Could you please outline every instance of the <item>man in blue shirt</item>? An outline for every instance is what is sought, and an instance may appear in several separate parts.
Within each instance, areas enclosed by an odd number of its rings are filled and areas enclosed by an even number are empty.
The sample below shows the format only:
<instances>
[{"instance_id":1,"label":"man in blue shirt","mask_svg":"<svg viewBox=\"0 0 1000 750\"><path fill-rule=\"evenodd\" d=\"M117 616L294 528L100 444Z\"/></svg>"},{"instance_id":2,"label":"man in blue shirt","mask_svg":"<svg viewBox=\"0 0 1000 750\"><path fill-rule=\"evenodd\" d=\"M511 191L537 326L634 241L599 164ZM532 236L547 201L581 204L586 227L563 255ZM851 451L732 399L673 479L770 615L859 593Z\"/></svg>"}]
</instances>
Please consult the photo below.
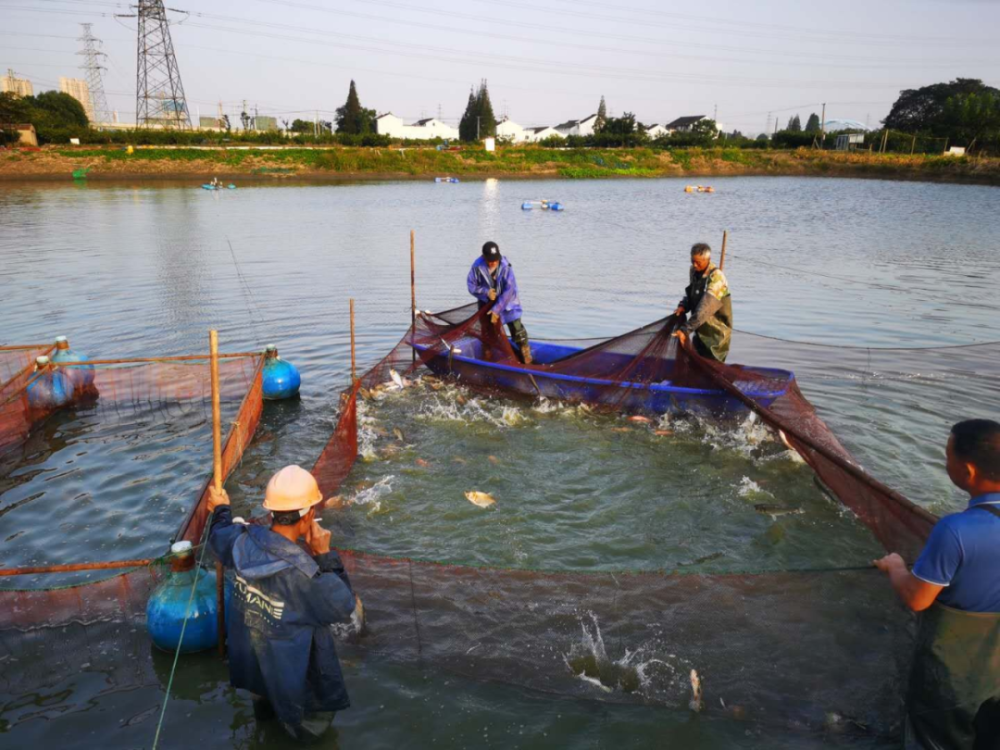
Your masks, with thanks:
<instances>
[{"instance_id":1,"label":"man in blue shirt","mask_svg":"<svg viewBox=\"0 0 1000 750\"><path fill-rule=\"evenodd\" d=\"M517 284L510 262L501 255L497 243L490 241L483 244L481 257L474 262L467 277L467 289L479 302L480 308L494 302L490 315L491 321L495 326L498 321L506 325L519 352L521 360L524 364L532 364L532 359L528 335L521 321L522 310L518 294Z\"/></svg>"},{"instance_id":2,"label":"man in blue shirt","mask_svg":"<svg viewBox=\"0 0 1000 750\"><path fill-rule=\"evenodd\" d=\"M946 465L950 480L972 498L966 510L939 519L911 572L900 555L892 553L874 563L885 574L904 603L920 615L915 655L907 695L907 747L975 749L1000 748L1000 422L978 419L954 424L947 446Z\"/></svg>"}]
</instances>

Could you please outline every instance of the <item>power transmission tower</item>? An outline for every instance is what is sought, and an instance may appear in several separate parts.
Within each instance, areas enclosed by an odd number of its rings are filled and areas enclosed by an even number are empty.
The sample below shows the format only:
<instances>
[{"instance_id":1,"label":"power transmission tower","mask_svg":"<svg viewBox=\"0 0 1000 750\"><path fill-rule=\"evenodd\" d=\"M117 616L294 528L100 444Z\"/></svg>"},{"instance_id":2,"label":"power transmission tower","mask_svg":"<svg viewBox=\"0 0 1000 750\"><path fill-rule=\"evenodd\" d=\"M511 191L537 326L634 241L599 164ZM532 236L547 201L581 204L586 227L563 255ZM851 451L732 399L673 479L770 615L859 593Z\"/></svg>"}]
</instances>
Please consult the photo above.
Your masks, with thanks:
<instances>
[{"instance_id":1,"label":"power transmission tower","mask_svg":"<svg viewBox=\"0 0 1000 750\"><path fill-rule=\"evenodd\" d=\"M138 127L159 124L185 129L192 128L189 113L169 29L169 23L162 0L139 0L136 6L138 21L138 45L136 123Z\"/></svg>"},{"instance_id":2,"label":"power transmission tower","mask_svg":"<svg viewBox=\"0 0 1000 750\"><path fill-rule=\"evenodd\" d=\"M107 103L101 71L105 69L101 64L101 58L106 56L99 48L102 42L93 36L90 23L82 23L83 35L78 40L84 42L84 49L77 53L85 58L81 67L85 72L85 78L89 91L91 110L88 114L93 123L111 123L112 115Z\"/></svg>"}]
</instances>

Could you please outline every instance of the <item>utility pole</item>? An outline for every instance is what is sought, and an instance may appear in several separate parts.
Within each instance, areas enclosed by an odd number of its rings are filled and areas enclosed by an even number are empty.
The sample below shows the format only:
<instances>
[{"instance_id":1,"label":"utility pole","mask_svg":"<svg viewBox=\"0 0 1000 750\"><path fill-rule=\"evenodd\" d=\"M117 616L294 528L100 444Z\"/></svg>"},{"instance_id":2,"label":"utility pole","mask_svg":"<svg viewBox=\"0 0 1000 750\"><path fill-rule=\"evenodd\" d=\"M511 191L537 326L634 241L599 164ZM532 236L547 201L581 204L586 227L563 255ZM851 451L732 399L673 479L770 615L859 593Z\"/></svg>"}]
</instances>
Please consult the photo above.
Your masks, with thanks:
<instances>
[{"instance_id":1,"label":"utility pole","mask_svg":"<svg viewBox=\"0 0 1000 750\"><path fill-rule=\"evenodd\" d=\"M769 134L771 129L771 114L769 111L767 114L767 118L765 128L765 132L764 130L765 135Z\"/></svg>"},{"instance_id":2,"label":"utility pole","mask_svg":"<svg viewBox=\"0 0 1000 750\"><path fill-rule=\"evenodd\" d=\"M314 137L318 138L319 130L318 110L316 110L314 120Z\"/></svg>"},{"instance_id":3,"label":"utility pole","mask_svg":"<svg viewBox=\"0 0 1000 750\"><path fill-rule=\"evenodd\" d=\"M191 129L189 112L169 29L169 23L162 0L138 0L135 15L118 15L118 17L137 17L138 23L136 106L136 127L158 124L164 124L182 129Z\"/></svg>"},{"instance_id":4,"label":"utility pole","mask_svg":"<svg viewBox=\"0 0 1000 750\"><path fill-rule=\"evenodd\" d=\"M110 123L112 118L107 102L102 79L101 71L105 69L101 64L101 58L107 56L98 49L102 43L91 33L91 23L82 23L83 35L78 40L84 43L84 49L76 54L84 56L84 62L81 67L85 72L85 77L89 92L91 110L88 114L94 124Z\"/></svg>"},{"instance_id":5,"label":"utility pole","mask_svg":"<svg viewBox=\"0 0 1000 750\"><path fill-rule=\"evenodd\" d=\"M821 128L821 146L825 148L825 112L826 102L822 103Z\"/></svg>"}]
</instances>

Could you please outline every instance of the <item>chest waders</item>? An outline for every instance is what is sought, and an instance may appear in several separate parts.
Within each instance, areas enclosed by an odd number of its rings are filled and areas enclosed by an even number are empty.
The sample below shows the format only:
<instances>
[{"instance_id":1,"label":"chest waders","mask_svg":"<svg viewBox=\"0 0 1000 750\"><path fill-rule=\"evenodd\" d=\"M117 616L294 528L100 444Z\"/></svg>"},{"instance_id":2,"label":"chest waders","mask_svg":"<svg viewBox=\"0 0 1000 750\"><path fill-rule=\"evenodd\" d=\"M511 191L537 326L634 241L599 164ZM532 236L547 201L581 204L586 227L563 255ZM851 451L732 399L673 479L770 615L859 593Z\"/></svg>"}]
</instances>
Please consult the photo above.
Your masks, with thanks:
<instances>
[{"instance_id":1,"label":"chest waders","mask_svg":"<svg viewBox=\"0 0 1000 750\"><path fill-rule=\"evenodd\" d=\"M732 310L731 295L726 294L718 311L697 329L694 344L699 353L720 362L725 362L730 348L732 331L733 315ZM692 305L690 312L692 315L707 292L707 288L712 276L719 268L714 268L709 274L696 278L689 288L689 295Z\"/></svg>"},{"instance_id":2,"label":"chest waders","mask_svg":"<svg viewBox=\"0 0 1000 750\"><path fill-rule=\"evenodd\" d=\"M906 747L930 750L1000 750L1000 613L965 612L936 602L920 615L914 657L907 694ZM975 507L1000 517L1000 510L993 506L981 505Z\"/></svg>"}]
</instances>

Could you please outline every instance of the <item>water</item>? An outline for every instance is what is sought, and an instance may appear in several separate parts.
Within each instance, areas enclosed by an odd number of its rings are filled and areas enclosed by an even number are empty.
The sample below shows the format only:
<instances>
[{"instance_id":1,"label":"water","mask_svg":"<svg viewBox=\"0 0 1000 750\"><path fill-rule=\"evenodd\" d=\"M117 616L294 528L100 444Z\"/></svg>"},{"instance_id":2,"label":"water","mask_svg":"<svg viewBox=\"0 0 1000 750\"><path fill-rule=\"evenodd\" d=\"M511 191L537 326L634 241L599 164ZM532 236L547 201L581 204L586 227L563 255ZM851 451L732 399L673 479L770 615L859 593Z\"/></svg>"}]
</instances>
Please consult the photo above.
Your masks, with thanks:
<instances>
[{"instance_id":1,"label":"water","mask_svg":"<svg viewBox=\"0 0 1000 750\"><path fill-rule=\"evenodd\" d=\"M495 239L514 264L532 337L612 336L672 311L687 281L687 247L702 239L717 247L722 227L730 230L727 264L738 328L781 338L845 346L929 346L994 340L999 272L997 188L874 181L779 178L718 178L714 195L684 195L682 181L513 181L254 187L216 194L186 186L4 187L0 192L0 343L34 343L67 334L75 350L106 357L203 352L208 328L218 328L224 351L245 350L273 342L303 373L302 402L268 405L254 446L229 485L236 505L249 510L272 472L288 462L312 463L333 429L338 392L349 376L347 298L357 299L358 357L363 369L396 342L409 322L408 230L417 230L417 304L426 310L465 303L464 277L483 240ZM695 569L717 570L859 563L875 553L870 536L812 486L810 473L766 436L756 441L753 424L720 436L701 424L662 424L673 436L612 419L513 404L457 405L452 393L421 400L411 391L366 413L371 461L360 464L344 488L351 505L333 522L341 545L427 559L552 570ZM593 746L671 739L690 747L824 745L841 737L686 711L560 699L465 680L435 669L386 663L347 648L345 670L355 706L336 720L341 745L395 746L433 735L438 745ZM128 423L126 448L112 440L114 422L85 413L50 426L33 447L40 462L19 469L27 478L0 486L4 529L3 558L25 541L64 560L101 540L136 557L160 552L176 525L177 508L205 476L205 426L196 413L170 424ZM845 349L841 373L836 350L820 349L793 362L807 395L868 470L940 513L962 503L943 476L943 443L949 421L995 405L996 381L986 377L966 394L940 377L941 364L917 377L879 370L858 383ZM31 695L5 694L0 723L14 744L134 746L150 744L168 668L155 658L156 675L138 690L113 691L98 672L72 674ZM225 667L207 657L180 670L167 728L213 747L275 746L281 739L255 728L246 699L225 686ZM564 213L521 212L521 201L554 198L568 207ZM497 507L479 510L461 496L471 488L495 493ZM803 508L804 514L773 517L752 510L756 502ZM87 527L89 503L100 503L103 523ZM47 480L70 470L72 489ZM123 449L134 460L120 473Z\"/></svg>"}]
</instances>

